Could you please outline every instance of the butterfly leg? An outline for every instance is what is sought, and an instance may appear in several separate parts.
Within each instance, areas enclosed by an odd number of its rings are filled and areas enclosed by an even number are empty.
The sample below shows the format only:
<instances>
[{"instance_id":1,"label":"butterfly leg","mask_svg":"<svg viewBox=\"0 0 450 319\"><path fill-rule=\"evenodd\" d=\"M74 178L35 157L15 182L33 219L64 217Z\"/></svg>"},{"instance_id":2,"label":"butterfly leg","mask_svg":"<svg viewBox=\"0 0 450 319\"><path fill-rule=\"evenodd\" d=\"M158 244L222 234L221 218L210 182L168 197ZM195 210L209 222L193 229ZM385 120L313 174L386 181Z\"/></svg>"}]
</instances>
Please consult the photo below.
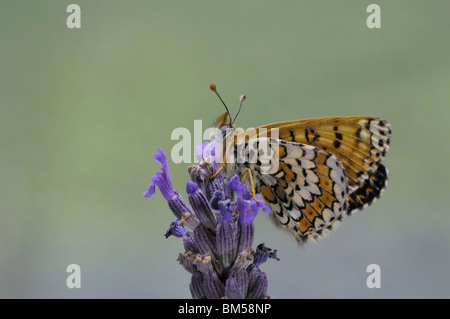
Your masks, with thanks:
<instances>
[{"instance_id":1,"label":"butterfly leg","mask_svg":"<svg viewBox=\"0 0 450 319\"><path fill-rule=\"evenodd\" d=\"M216 177L222 170L225 166L226 162L228 148L226 148L224 154L223 160L221 165L219 169L212 175L210 177L206 177L205 175L205 179L212 179Z\"/></svg>"},{"instance_id":2,"label":"butterfly leg","mask_svg":"<svg viewBox=\"0 0 450 319\"><path fill-rule=\"evenodd\" d=\"M242 183L244 179L247 174L249 175L249 180L251 185L251 189L252 195L254 200L258 203L260 201L256 198L255 193L255 189L253 181L253 177L250 168L247 168L241 176L240 179Z\"/></svg>"},{"instance_id":3,"label":"butterfly leg","mask_svg":"<svg viewBox=\"0 0 450 319\"><path fill-rule=\"evenodd\" d=\"M225 163L222 163L221 167L212 175L208 177L205 176L206 179L212 179L216 177L224 167L225 165Z\"/></svg>"}]
</instances>

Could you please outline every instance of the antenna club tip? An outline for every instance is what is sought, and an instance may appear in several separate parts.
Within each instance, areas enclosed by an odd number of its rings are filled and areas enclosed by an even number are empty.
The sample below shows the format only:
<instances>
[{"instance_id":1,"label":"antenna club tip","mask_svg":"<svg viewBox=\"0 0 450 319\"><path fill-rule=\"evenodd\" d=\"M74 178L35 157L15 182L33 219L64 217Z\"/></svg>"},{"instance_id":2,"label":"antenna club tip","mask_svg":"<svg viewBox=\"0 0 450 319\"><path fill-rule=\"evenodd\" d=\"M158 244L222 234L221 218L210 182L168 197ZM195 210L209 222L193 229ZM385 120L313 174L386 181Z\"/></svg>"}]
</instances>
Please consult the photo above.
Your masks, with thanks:
<instances>
[{"instance_id":1,"label":"antenna club tip","mask_svg":"<svg viewBox=\"0 0 450 319\"><path fill-rule=\"evenodd\" d=\"M244 101L246 99L246 95L244 94L240 95L240 99L239 97L240 102Z\"/></svg>"},{"instance_id":2,"label":"antenna club tip","mask_svg":"<svg viewBox=\"0 0 450 319\"><path fill-rule=\"evenodd\" d=\"M212 84L211 82L209 86L212 91L216 91L216 85L213 81Z\"/></svg>"}]
</instances>

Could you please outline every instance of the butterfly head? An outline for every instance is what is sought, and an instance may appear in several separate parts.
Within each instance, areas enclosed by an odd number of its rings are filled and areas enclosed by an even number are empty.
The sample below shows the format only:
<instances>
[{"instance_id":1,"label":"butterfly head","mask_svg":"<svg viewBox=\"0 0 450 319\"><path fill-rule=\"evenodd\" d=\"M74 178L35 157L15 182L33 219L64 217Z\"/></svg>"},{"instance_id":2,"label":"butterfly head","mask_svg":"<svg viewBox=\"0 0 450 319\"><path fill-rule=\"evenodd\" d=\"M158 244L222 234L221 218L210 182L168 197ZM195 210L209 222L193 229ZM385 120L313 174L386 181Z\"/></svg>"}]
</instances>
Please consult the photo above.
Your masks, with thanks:
<instances>
[{"instance_id":1,"label":"butterfly head","mask_svg":"<svg viewBox=\"0 0 450 319\"><path fill-rule=\"evenodd\" d=\"M216 119L213 126L216 128L220 129L220 130L222 134L222 138L225 138L230 132L234 130L228 112L225 112Z\"/></svg>"}]
</instances>

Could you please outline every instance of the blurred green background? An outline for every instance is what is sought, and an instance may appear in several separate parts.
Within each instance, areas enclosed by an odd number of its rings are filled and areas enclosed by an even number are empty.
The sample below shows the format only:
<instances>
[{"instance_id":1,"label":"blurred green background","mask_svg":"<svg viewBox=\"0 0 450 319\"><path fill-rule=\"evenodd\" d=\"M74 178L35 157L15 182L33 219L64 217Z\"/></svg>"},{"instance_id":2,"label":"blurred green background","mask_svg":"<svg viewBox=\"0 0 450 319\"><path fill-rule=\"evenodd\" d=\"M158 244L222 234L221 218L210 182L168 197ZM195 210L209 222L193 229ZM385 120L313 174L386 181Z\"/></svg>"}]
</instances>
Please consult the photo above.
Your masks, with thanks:
<instances>
[{"instance_id":1,"label":"blurred green background","mask_svg":"<svg viewBox=\"0 0 450 319\"><path fill-rule=\"evenodd\" d=\"M173 128L184 127L193 130L194 119L203 119L205 129L224 109L208 87L213 80L234 113L240 93L248 96L237 123L244 128L280 121L330 115L375 115L387 119L393 126L392 146L384 162L390 173L390 185L377 203L346 220L334 234L319 243L300 248L261 214L257 219L255 246L261 242L279 251L280 261L269 261L261 267L269 277L269 294L274 298L450 298L449 214L448 207L449 170L450 32L450 1L376 1L381 7L382 29L368 30L366 6L374 1L125 1L75 1L81 8L81 30L66 28L66 8L72 1L49 1L1 1L0 22L0 298L189 298L189 275L175 260L183 248L180 239L162 237L173 217L159 191L150 200L141 196L159 165L151 158L159 146L169 155L175 142L170 139ZM174 186L185 196L188 164L169 163ZM81 289L66 288L66 266L73 263L81 266ZM381 266L381 289L366 288L366 267L374 263Z\"/></svg>"}]
</instances>

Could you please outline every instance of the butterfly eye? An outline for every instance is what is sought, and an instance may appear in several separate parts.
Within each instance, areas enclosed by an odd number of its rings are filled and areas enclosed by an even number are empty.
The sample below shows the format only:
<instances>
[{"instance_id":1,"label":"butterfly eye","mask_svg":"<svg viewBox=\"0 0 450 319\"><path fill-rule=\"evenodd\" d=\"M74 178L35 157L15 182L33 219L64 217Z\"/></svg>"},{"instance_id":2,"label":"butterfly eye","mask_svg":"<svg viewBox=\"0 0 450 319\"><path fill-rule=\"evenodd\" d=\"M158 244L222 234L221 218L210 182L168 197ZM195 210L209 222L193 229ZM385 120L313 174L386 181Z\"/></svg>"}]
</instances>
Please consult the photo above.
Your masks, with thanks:
<instances>
[{"instance_id":1,"label":"butterfly eye","mask_svg":"<svg viewBox=\"0 0 450 319\"><path fill-rule=\"evenodd\" d=\"M226 124L221 127L220 128L222 134L222 138L225 138L234 131L233 127L230 125Z\"/></svg>"}]
</instances>

